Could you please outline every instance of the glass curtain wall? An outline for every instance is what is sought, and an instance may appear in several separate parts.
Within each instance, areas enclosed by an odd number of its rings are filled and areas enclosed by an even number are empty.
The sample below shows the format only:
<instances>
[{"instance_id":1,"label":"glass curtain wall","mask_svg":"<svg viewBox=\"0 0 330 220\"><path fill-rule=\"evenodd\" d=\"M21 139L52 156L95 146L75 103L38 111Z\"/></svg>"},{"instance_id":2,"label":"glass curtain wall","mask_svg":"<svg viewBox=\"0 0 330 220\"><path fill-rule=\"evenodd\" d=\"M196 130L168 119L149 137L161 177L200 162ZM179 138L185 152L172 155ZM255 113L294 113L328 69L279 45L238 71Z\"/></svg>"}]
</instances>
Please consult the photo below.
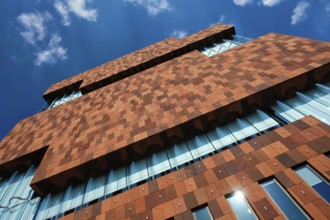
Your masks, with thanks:
<instances>
[{"instance_id":1,"label":"glass curtain wall","mask_svg":"<svg viewBox=\"0 0 330 220\"><path fill-rule=\"evenodd\" d=\"M77 98L81 96L82 96L82 95L81 91L73 91L73 92L69 94L65 94L62 96L60 96L55 99L50 103L48 108L52 108L65 103L72 100Z\"/></svg>"},{"instance_id":2,"label":"glass curtain wall","mask_svg":"<svg viewBox=\"0 0 330 220\"><path fill-rule=\"evenodd\" d=\"M213 43L211 46L203 48L203 49L201 52L205 55L209 57L211 57L215 55L223 52L237 46L249 41L253 39L237 35L233 35L233 39L232 40L226 39L224 39L219 42Z\"/></svg>"}]
</instances>

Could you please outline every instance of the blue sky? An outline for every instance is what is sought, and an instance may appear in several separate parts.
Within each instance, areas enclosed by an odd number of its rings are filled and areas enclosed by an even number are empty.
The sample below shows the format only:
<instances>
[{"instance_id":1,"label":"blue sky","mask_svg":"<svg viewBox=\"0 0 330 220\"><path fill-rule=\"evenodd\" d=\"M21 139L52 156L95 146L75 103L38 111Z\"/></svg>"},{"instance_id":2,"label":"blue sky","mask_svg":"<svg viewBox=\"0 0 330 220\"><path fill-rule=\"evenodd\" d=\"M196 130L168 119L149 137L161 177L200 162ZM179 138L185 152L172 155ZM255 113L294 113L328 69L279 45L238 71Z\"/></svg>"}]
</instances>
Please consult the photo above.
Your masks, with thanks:
<instances>
[{"instance_id":1,"label":"blue sky","mask_svg":"<svg viewBox=\"0 0 330 220\"><path fill-rule=\"evenodd\" d=\"M0 114L0 140L7 134L16 123L25 118L39 112L44 103L42 95L47 88L52 84L101 64L159 41L171 36L175 36L180 38L206 28L215 23L231 24L235 26L237 34L249 37L255 38L270 32L274 32L326 41L330 41L330 0L229 0L223 1L215 0L87 0L17 0L13 1L0 1L0 23L1 27L0 42L0 63L1 67L0 92L1 105Z\"/></svg>"}]
</instances>

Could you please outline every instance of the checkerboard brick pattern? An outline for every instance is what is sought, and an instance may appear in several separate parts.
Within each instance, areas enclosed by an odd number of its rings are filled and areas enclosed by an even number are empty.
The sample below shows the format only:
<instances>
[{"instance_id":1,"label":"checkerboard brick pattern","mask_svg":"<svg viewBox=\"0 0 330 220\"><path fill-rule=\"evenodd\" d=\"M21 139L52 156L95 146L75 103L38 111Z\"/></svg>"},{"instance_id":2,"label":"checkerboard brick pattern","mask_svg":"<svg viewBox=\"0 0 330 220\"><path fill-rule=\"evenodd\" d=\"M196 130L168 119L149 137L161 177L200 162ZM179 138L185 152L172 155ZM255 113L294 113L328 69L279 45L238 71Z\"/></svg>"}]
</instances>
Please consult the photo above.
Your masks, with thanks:
<instances>
[{"instance_id":1,"label":"checkerboard brick pattern","mask_svg":"<svg viewBox=\"0 0 330 220\"><path fill-rule=\"evenodd\" d=\"M41 194L53 189L66 187L70 181L81 181L89 176L99 174L119 163L128 161L146 153L151 149L163 147L171 137L180 137L188 130L207 130L212 123L221 122L233 113L241 113L256 106L266 106L271 98L284 96L294 89L300 89L316 81L323 80L330 75L330 43L316 41L271 33L225 52L209 58L197 51L193 51L87 94L77 99L32 116L19 122L0 144L0 171L12 169L23 164L16 159L32 153L44 147L48 148L32 182L32 187ZM193 36L185 40L191 42L202 38L214 32L212 28ZM106 71L97 77L106 77ZM86 74L86 80L93 75ZM58 87L65 86L65 82Z\"/></svg>"},{"instance_id":2,"label":"checkerboard brick pattern","mask_svg":"<svg viewBox=\"0 0 330 220\"><path fill-rule=\"evenodd\" d=\"M202 205L207 205L215 219L237 219L225 197L225 196L241 189L257 215L261 219L285 219L285 217L264 190L258 182L273 176L291 195L304 210L314 219L328 219L330 211L330 206L308 185L293 171L292 167L302 163L307 163L321 173L323 177L329 181L330 173L330 159L322 153L330 151L330 127L310 116L239 145L181 169L102 201L63 217L62 220L87 219L142 219L167 219L173 217L177 219L193 219L191 210Z\"/></svg>"},{"instance_id":3,"label":"checkerboard brick pattern","mask_svg":"<svg viewBox=\"0 0 330 220\"><path fill-rule=\"evenodd\" d=\"M92 85L90 84L96 83L106 78L113 77L118 74L124 74L125 71L128 72L133 68L139 66L143 64L151 63L157 59L164 59L168 54L172 53L181 49L187 49L190 47L195 48L199 42L206 38L223 33L223 35L229 36L235 33L233 28L234 27L220 24L212 27L206 30L190 35L183 39L177 39L173 37L164 40L129 54L114 60L82 73L60 82L53 85L45 92L45 96L46 95L62 88L68 86L77 82L82 81L80 88L82 88Z\"/></svg>"}]
</instances>

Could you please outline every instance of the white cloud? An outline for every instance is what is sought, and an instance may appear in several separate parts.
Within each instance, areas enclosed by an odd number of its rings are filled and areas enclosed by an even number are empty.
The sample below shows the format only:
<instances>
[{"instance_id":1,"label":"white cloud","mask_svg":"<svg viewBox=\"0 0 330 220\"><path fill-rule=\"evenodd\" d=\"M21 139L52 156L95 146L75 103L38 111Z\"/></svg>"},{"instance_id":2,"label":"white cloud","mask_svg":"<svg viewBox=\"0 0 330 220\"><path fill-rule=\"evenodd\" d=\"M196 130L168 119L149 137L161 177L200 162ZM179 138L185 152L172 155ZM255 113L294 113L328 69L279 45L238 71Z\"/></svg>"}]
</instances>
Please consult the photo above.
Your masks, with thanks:
<instances>
[{"instance_id":1,"label":"white cloud","mask_svg":"<svg viewBox=\"0 0 330 220\"><path fill-rule=\"evenodd\" d=\"M147 11L149 15L154 16L164 11L168 11L171 8L169 3L168 0L123 0L124 2L128 2L132 4L137 5L144 7Z\"/></svg>"},{"instance_id":2,"label":"white cloud","mask_svg":"<svg viewBox=\"0 0 330 220\"><path fill-rule=\"evenodd\" d=\"M220 15L219 18L219 20L217 22L209 24L211 25L209 26L214 26L216 24L224 24L225 18L225 16L224 15Z\"/></svg>"},{"instance_id":3,"label":"white cloud","mask_svg":"<svg viewBox=\"0 0 330 220\"><path fill-rule=\"evenodd\" d=\"M327 4L325 8L326 12L330 13L330 3L328 4Z\"/></svg>"},{"instance_id":4,"label":"white cloud","mask_svg":"<svg viewBox=\"0 0 330 220\"><path fill-rule=\"evenodd\" d=\"M271 7L279 4L284 0L262 0L263 5L266 6Z\"/></svg>"},{"instance_id":5,"label":"white cloud","mask_svg":"<svg viewBox=\"0 0 330 220\"><path fill-rule=\"evenodd\" d=\"M67 58L66 54L67 50L61 46L60 47L61 37L58 35L56 34L51 37L51 38L47 48L44 50L37 52L36 55L35 64L39 66L45 63L51 64L55 64L58 60L63 60L67 59Z\"/></svg>"},{"instance_id":6,"label":"white cloud","mask_svg":"<svg viewBox=\"0 0 330 220\"><path fill-rule=\"evenodd\" d=\"M86 3L93 1L91 0L56 0L54 4L54 6L57 12L61 15L62 19L62 24L68 27L71 23L70 13L72 13L81 18L90 21L97 21L97 18L98 14L96 9L92 8L88 8L86 7Z\"/></svg>"},{"instance_id":7,"label":"white cloud","mask_svg":"<svg viewBox=\"0 0 330 220\"><path fill-rule=\"evenodd\" d=\"M55 1L54 6L57 12L61 15L62 19L62 24L65 26L69 26L71 24L71 20L69 15L69 11L67 5L66 6L63 2L59 1Z\"/></svg>"},{"instance_id":8,"label":"white cloud","mask_svg":"<svg viewBox=\"0 0 330 220\"><path fill-rule=\"evenodd\" d=\"M17 18L18 22L22 25L24 30L20 31L21 36L29 43L35 45L37 41L42 41L45 37L47 33L45 22L52 19L52 16L47 12L42 13L36 12L34 13L24 13L20 14Z\"/></svg>"},{"instance_id":9,"label":"white cloud","mask_svg":"<svg viewBox=\"0 0 330 220\"><path fill-rule=\"evenodd\" d=\"M285 0L257 0L257 5L261 5L265 6L270 7L280 4L280 3ZM254 0L233 0L234 4L240 6L245 6L245 5L254 3Z\"/></svg>"},{"instance_id":10,"label":"white cloud","mask_svg":"<svg viewBox=\"0 0 330 220\"><path fill-rule=\"evenodd\" d=\"M224 15L220 15L219 20L215 23L222 24L224 22L225 18L225 16Z\"/></svg>"},{"instance_id":11,"label":"white cloud","mask_svg":"<svg viewBox=\"0 0 330 220\"><path fill-rule=\"evenodd\" d=\"M19 29L20 33L23 38L27 43L32 44L32 50L36 51L38 52L34 53L36 57L34 61L35 65L39 66L45 63L53 64L60 60L64 60L67 59L67 54L66 56L67 49L60 45L62 38L57 34L49 34L54 31L48 31L47 24L53 19L52 15L48 12L42 12L44 13L36 12L32 12L28 13L21 13L17 18L18 23L22 26Z\"/></svg>"},{"instance_id":12,"label":"white cloud","mask_svg":"<svg viewBox=\"0 0 330 220\"><path fill-rule=\"evenodd\" d=\"M179 39L183 38L187 36L187 32L182 30L174 30L171 34L171 36L175 37Z\"/></svg>"},{"instance_id":13,"label":"white cloud","mask_svg":"<svg viewBox=\"0 0 330 220\"><path fill-rule=\"evenodd\" d=\"M293 11L293 13L291 17L291 25L295 25L300 22L301 22L307 18L306 10L310 5L309 3L305 1L300 1L296 6Z\"/></svg>"},{"instance_id":14,"label":"white cloud","mask_svg":"<svg viewBox=\"0 0 330 220\"><path fill-rule=\"evenodd\" d=\"M233 1L235 5L244 6L248 4L254 3L253 2L253 0L233 0Z\"/></svg>"}]
</instances>

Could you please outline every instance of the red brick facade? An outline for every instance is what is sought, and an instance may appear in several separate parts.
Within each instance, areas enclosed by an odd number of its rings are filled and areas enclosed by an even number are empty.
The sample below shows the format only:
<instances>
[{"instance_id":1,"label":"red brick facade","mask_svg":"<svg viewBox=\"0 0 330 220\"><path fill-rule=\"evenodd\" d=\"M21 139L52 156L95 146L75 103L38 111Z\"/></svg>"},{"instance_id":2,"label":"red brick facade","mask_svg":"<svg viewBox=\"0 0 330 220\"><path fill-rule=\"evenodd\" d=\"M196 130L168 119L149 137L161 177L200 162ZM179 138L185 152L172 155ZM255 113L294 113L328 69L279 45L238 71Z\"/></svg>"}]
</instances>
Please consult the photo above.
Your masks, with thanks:
<instances>
[{"instance_id":1,"label":"red brick facade","mask_svg":"<svg viewBox=\"0 0 330 220\"><path fill-rule=\"evenodd\" d=\"M31 184L38 194L42 195L65 189L70 181L85 181L88 177L102 174L110 167L120 166L151 152L160 150L187 137L206 131L222 123L230 122L237 115L244 115L260 107L264 107L273 103L275 99L290 97L295 91L312 87L317 82L329 80L330 70L330 43L271 33L212 57L205 56L198 50L220 38L229 37L236 32L232 26L218 25L179 40L172 37L53 85L43 94L47 99L74 87L85 94L77 99L34 115L19 122L13 129L0 143L0 172L4 173L31 164L34 156L41 150L46 151ZM330 206L292 171L292 167L307 162L321 173L328 181L330 174L330 161L324 154L330 151L330 128L312 117L307 117L196 163L68 215L63 219L112 219L161 219L173 217L177 219L188 219L192 217L190 210L203 204L207 204L214 218L221 219L235 218L224 196L242 188L249 202L260 219L285 218L268 197L258 182L271 176L275 176L305 210L315 219L326 219L330 214ZM268 211L264 211L264 206L268 206ZM303 189L306 195L299 193Z\"/></svg>"},{"instance_id":2,"label":"red brick facade","mask_svg":"<svg viewBox=\"0 0 330 220\"><path fill-rule=\"evenodd\" d=\"M322 154L330 150L330 140L329 136L330 128L312 117L307 117L301 120L275 130L260 137L207 158L203 160L127 191L63 217L62 220L81 219L166 219L173 217L177 219L193 219L191 209L207 203L214 219L235 219L235 216L224 196L241 188L259 219L286 219L281 212L258 183L258 181L274 176L289 192L296 200L301 207L309 213L313 219L327 219L330 214L330 206L290 168L305 161L322 173L329 181L330 173L330 167L329 158ZM267 206L267 212L263 207ZM301 193L302 189L305 194Z\"/></svg>"}]
</instances>

